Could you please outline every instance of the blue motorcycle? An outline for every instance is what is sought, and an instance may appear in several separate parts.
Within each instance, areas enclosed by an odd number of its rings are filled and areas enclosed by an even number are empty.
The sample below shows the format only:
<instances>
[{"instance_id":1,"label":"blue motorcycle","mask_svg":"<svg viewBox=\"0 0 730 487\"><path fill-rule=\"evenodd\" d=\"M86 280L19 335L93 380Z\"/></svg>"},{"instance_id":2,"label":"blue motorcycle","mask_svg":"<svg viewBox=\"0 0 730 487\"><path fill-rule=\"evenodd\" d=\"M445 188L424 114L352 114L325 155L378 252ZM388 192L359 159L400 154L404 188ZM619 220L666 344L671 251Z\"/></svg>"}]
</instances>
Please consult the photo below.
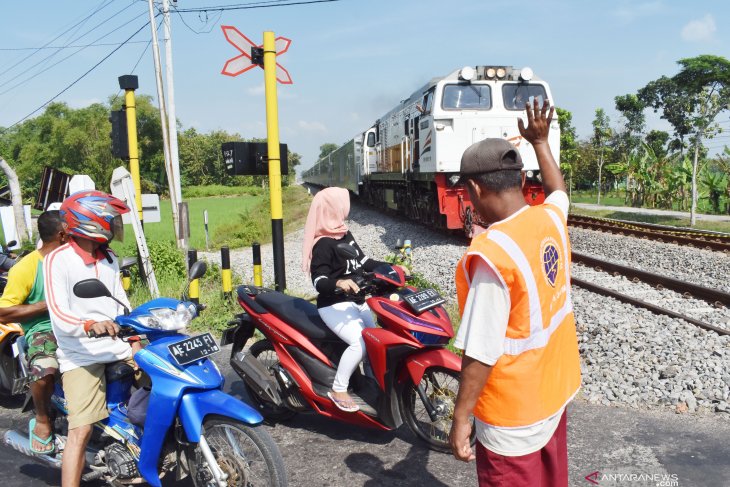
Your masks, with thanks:
<instances>
[{"instance_id":1,"label":"blue motorcycle","mask_svg":"<svg viewBox=\"0 0 730 487\"><path fill-rule=\"evenodd\" d=\"M190 476L195 487L254 486L287 486L286 473L282 457L271 436L260 425L264 419L255 409L222 391L224 379L215 363L207 357L220 350L211 333L189 337L180 333L198 313L199 305L170 298L156 298L114 319L121 329L119 337L146 336L150 344L134 355L134 360L151 381L151 386L133 390L134 369L125 363L109 364L106 372L109 418L96 423L86 454L88 470L82 481L103 480L109 485L120 486L145 481L153 486L162 486L161 479L171 477L175 482ZM52 401L57 417L55 424L57 453L53 455L35 455L30 451L28 436L12 430L5 434L6 443L25 454L60 469L67 413L63 391L57 382ZM73 291L80 298L115 298L99 280L89 279L75 284ZM198 261L190 269L190 279L197 279L206 273L205 263Z\"/></svg>"}]
</instances>

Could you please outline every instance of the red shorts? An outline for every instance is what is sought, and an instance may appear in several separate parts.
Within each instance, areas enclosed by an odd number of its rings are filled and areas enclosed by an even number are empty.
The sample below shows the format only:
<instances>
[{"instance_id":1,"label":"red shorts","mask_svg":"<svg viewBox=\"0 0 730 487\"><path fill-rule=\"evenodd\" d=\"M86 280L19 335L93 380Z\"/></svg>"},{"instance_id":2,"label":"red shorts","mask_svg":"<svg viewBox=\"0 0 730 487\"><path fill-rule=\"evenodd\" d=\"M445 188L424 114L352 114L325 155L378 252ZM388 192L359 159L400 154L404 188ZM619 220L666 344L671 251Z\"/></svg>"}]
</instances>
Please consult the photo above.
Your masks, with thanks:
<instances>
[{"instance_id":1,"label":"red shorts","mask_svg":"<svg viewBox=\"0 0 730 487\"><path fill-rule=\"evenodd\" d=\"M541 450L522 456L503 456L490 451L477 441L476 455L477 473L480 487L568 487L567 436L567 421L565 411L555 432L548 442Z\"/></svg>"}]
</instances>

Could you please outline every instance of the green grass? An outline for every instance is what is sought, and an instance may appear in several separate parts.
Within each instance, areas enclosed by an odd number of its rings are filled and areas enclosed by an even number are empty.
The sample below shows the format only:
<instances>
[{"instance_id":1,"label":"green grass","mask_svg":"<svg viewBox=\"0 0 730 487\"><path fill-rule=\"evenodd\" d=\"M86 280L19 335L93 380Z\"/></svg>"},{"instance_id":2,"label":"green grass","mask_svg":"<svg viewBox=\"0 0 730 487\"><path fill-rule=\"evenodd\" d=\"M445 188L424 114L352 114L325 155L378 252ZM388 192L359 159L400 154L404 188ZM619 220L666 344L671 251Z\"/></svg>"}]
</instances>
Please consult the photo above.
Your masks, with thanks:
<instances>
[{"instance_id":1,"label":"green grass","mask_svg":"<svg viewBox=\"0 0 730 487\"><path fill-rule=\"evenodd\" d=\"M668 215L655 215L606 210L591 210L583 208L571 207L570 211L572 214L598 217L664 225L690 228L690 219ZM700 220L698 219L693 229L716 231L730 233L730 222L720 222Z\"/></svg>"},{"instance_id":2,"label":"green grass","mask_svg":"<svg viewBox=\"0 0 730 487\"><path fill-rule=\"evenodd\" d=\"M209 232L211 241L216 231L255 206L262 201L268 201L268 196L258 195L246 195L233 197L211 197L186 199L190 224L190 247L201 250L205 249L204 211L208 210ZM175 234L172 219L170 200L162 200L160 204L161 216L161 223L145 223L145 234L149 242L158 240L175 241ZM132 229L128 227L127 231L130 241L133 240Z\"/></svg>"},{"instance_id":3,"label":"green grass","mask_svg":"<svg viewBox=\"0 0 730 487\"><path fill-rule=\"evenodd\" d=\"M626 206L624 197L621 195L605 195L601 194L601 205L612 206ZM578 193L574 192L571 196L571 202L576 203L583 203L596 204L597 198L596 194L588 194Z\"/></svg>"}]
</instances>

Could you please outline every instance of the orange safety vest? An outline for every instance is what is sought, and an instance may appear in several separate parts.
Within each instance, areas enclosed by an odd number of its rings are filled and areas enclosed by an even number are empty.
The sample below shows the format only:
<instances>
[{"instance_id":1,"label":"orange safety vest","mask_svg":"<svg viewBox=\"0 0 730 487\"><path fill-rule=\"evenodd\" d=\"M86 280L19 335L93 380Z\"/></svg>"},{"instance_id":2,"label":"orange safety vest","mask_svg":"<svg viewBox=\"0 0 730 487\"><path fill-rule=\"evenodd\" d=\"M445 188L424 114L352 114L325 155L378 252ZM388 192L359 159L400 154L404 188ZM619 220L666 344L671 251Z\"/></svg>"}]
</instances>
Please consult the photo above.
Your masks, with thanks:
<instances>
[{"instance_id":1,"label":"orange safety vest","mask_svg":"<svg viewBox=\"0 0 730 487\"><path fill-rule=\"evenodd\" d=\"M521 427L533 425L555 414L570 401L577 391L581 383L580 363L570 289L570 248L566 224L559 209L553 205L545 204L525 209L507 220L491 225L488 230L474 238L468 250L457 266L456 277L457 294L460 312L463 313L470 284L469 270L472 259L480 258L495 271L509 293L510 309L503 354L494 365L474 409L474 415L483 422L496 427ZM491 318L485 315L484 322ZM471 323L472 327L482 323Z\"/></svg>"}]
</instances>

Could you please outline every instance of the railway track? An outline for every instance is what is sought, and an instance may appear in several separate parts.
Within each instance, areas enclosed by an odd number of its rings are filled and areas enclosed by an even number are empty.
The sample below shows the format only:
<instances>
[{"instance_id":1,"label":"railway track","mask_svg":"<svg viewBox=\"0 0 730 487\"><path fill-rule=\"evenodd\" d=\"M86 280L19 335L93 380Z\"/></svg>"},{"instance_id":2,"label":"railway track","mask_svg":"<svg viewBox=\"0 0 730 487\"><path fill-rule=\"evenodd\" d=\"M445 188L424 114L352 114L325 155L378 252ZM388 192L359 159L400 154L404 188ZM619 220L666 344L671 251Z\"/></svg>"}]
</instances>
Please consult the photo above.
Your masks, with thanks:
<instances>
[{"instance_id":1,"label":"railway track","mask_svg":"<svg viewBox=\"0 0 730 487\"><path fill-rule=\"evenodd\" d=\"M568 218L568 225L576 227L623 235L629 235L637 237L718 251L730 252L730 234L726 233L650 224L577 215L570 214Z\"/></svg>"},{"instance_id":2,"label":"railway track","mask_svg":"<svg viewBox=\"0 0 730 487\"><path fill-rule=\"evenodd\" d=\"M574 263L580 266L572 268L572 283L594 293L614 298L632 305L645 308L657 313L684 320L701 328L714 331L722 335L730 335L730 294L716 290L674 279L670 277L625 266L573 251L572 258Z\"/></svg>"}]
</instances>

